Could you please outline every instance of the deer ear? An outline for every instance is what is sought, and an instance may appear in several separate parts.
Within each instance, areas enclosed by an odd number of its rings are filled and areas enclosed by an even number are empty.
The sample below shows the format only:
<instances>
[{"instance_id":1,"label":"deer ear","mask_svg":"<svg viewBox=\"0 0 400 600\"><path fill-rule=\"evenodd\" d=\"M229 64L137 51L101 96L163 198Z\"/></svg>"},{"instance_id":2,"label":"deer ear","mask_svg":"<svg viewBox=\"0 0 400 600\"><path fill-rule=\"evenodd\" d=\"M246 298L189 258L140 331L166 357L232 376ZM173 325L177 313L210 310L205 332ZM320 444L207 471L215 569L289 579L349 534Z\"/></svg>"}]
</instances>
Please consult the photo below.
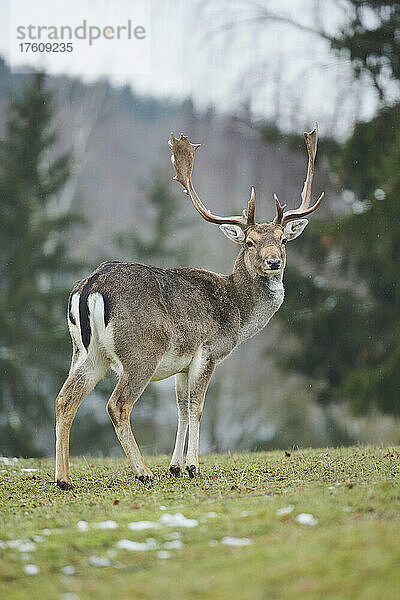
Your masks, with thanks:
<instances>
[{"instance_id":1,"label":"deer ear","mask_svg":"<svg viewBox=\"0 0 400 600\"><path fill-rule=\"evenodd\" d=\"M298 237L302 233L309 222L307 219L299 219L293 220L288 222L284 229L283 236L288 242Z\"/></svg>"},{"instance_id":2,"label":"deer ear","mask_svg":"<svg viewBox=\"0 0 400 600\"><path fill-rule=\"evenodd\" d=\"M245 235L243 231L239 226L235 225L225 224L218 226L222 232L232 241L236 243L243 243L245 239Z\"/></svg>"}]
</instances>

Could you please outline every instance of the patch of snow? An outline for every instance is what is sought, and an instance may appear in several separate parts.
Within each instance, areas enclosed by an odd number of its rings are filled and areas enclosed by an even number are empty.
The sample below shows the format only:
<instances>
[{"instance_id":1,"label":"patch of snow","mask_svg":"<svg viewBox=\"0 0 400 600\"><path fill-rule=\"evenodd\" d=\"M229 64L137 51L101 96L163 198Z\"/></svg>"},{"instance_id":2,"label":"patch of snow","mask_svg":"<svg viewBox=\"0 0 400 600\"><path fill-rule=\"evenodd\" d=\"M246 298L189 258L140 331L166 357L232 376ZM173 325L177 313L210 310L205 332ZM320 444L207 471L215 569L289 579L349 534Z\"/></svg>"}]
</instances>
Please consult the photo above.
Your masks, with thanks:
<instances>
[{"instance_id":1,"label":"patch of snow","mask_svg":"<svg viewBox=\"0 0 400 600\"><path fill-rule=\"evenodd\" d=\"M276 513L279 516L290 514L294 509L294 505L288 505L290 506L283 507L277 510Z\"/></svg>"},{"instance_id":2,"label":"patch of snow","mask_svg":"<svg viewBox=\"0 0 400 600\"><path fill-rule=\"evenodd\" d=\"M167 551L163 550L162 550L158 552L157 553L157 557L160 559L167 559L171 557L171 553Z\"/></svg>"},{"instance_id":3,"label":"patch of snow","mask_svg":"<svg viewBox=\"0 0 400 600\"><path fill-rule=\"evenodd\" d=\"M111 562L109 558L94 555L89 558L89 562L92 566L101 567L106 567L111 566Z\"/></svg>"},{"instance_id":4,"label":"patch of snow","mask_svg":"<svg viewBox=\"0 0 400 600\"><path fill-rule=\"evenodd\" d=\"M12 548L17 550L22 553L28 553L32 552L36 550L36 545L32 542L30 540L18 539L16 540L10 540L5 544L10 548Z\"/></svg>"},{"instance_id":5,"label":"patch of snow","mask_svg":"<svg viewBox=\"0 0 400 600\"><path fill-rule=\"evenodd\" d=\"M218 541L213 539L214 540L210 540L208 544L210 547L214 547L218 545Z\"/></svg>"},{"instance_id":6,"label":"patch of snow","mask_svg":"<svg viewBox=\"0 0 400 600\"><path fill-rule=\"evenodd\" d=\"M247 538L239 538L228 536L226 536L222 538L221 543L232 546L243 546L250 545L254 542L251 539Z\"/></svg>"},{"instance_id":7,"label":"patch of snow","mask_svg":"<svg viewBox=\"0 0 400 600\"><path fill-rule=\"evenodd\" d=\"M40 573L40 569L37 565L33 564L28 564L24 566L24 572L29 575L35 575Z\"/></svg>"},{"instance_id":8,"label":"patch of snow","mask_svg":"<svg viewBox=\"0 0 400 600\"><path fill-rule=\"evenodd\" d=\"M109 520L105 521L94 524L94 527L98 529L116 529L118 528L118 524L114 521L112 520Z\"/></svg>"},{"instance_id":9,"label":"patch of snow","mask_svg":"<svg viewBox=\"0 0 400 600\"><path fill-rule=\"evenodd\" d=\"M71 565L65 565L61 570L64 575L69 576L74 575L75 573L75 568Z\"/></svg>"},{"instance_id":10,"label":"patch of snow","mask_svg":"<svg viewBox=\"0 0 400 600\"><path fill-rule=\"evenodd\" d=\"M36 472L40 469L34 468L22 468L21 471L22 472L33 473L31 472Z\"/></svg>"},{"instance_id":11,"label":"patch of snow","mask_svg":"<svg viewBox=\"0 0 400 600\"><path fill-rule=\"evenodd\" d=\"M162 525L174 527L186 527L190 528L198 526L198 521L194 519L188 519L181 513L172 514L166 513L161 516L159 520Z\"/></svg>"},{"instance_id":12,"label":"patch of snow","mask_svg":"<svg viewBox=\"0 0 400 600\"><path fill-rule=\"evenodd\" d=\"M159 526L158 523L157 523L150 521L138 521L136 522L132 522L128 524L129 529L138 531L148 529L155 528Z\"/></svg>"},{"instance_id":13,"label":"patch of snow","mask_svg":"<svg viewBox=\"0 0 400 600\"><path fill-rule=\"evenodd\" d=\"M41 532L42 535L49 536L51 533L50 529L44 528L46 529L42 529Z\"/></svg>"},{"instance_id":14,"label":"patch of snow","mask_svg":"<svg viewBox=\"0 0 400 600\"><path fill-rule=\"evenodd\" d=\"M240 513L242 517L245 517L249 516L249 512L246 510L244 510Z\"/></svg>"},{"instance_id":15,"label":"patch of snow","mask_svg":"<svg viewBox=\"0 0 400 600\"><path fill-rule=\"evenodd\" d=\"M33 542L42 542L43 540L43 538L42 537L38 535L35 535L31 538L35 541Z\"/></svg>"},{"instance_id":16,"label":"patch of snow","mask_svg":"<svg viewBox=\"0 0 400 600\"><path fill-rule=\"evenodd\" d=\"M79 531L84 532L88 531L89 527L88 522L82 520L77 523L77 527Z\"/></svg>"},{"instance_id":17,"label":"patch of snow","mask_svg":"<svg viewBox=\"0 0 400 600\"><path fill-rule=\"evenodd\" d=\"M149 538L144 542L138 542L126 539L123 539L117 542L116 546L120 549L132 551L143 551L154 550L157 546L156 542L153 538Z\"/></svg>"},{"instance_id":18,"label":"patch of snow","mask_svg":"<svg viewBox=\"0 0 400 600\"><path fill-rule=\"evenodd\" d=\"M163 544L163 547L166 549L179 549L183 548L183 543L179 540L174 540L172 541L168 541Z\"/></svg>"},{"instance_id":19,"label":"patch of snow","mask_svg":"<svg viewBox=\"0 0 400 600\"><path fill-rule=\"evenodd\" d=\"M318 519L317 519L311 514L305 513L301 513L295 517L297 522L302 524L314 526L318 523Z\"/></svg>"},{"instance_id":20,"label":"patch of snow","mask_svg":"<svg viewBox=\"0 0 400 600\"><path fill-rule=\"evenodd\" d=\"M18 458L16 457L10 458L2 456L0 456L0 462L1 462L6 465L10 465L15 463L18 462Z\"/></svg>"},{"instance_id":21,"label":"patch of snow","mask_svg":"<svg viewBox=\"0 0 400 600\"><path fill-rule=\"evenodd\" d=\"M162 505L159 507L160 510L165 511L166 510L166 506Z\"/></svg>"}]
</instances>

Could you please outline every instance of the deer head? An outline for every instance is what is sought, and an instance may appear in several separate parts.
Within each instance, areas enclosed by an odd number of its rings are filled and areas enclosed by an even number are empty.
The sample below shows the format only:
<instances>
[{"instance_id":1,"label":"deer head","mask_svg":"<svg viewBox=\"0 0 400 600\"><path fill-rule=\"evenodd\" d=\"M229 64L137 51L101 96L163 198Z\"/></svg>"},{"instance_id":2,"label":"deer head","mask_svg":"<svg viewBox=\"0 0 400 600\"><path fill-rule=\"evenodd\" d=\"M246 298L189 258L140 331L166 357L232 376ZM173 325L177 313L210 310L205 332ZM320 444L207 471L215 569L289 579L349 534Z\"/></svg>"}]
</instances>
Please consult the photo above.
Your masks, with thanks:
<instances>
[{"instance_id":1,"label":"deer head","mask_svg":"<svg viewBox=\"0 0 400 600\"><path fill-rule=\"evenodd\" d=\"M315 204L311 206L311 190L318 137L318 127L317 123L312 131L304 133L308 156L308 165L306 178L301 195L301 205L296 209L285 211L286 205L281 205L276 195L274 197L277 214L272 222L258 224L255 220L255 191L252 187L247 209L243 211L242 216L222 217L212 214L201 201L192 184L191 178L195 152L201 144L192 144L187 137L182 134L178 140L172 133L169 143L172 153L171 159L176 171L174 179L180 182L184 188L184 192L189 196L195 208L206 221L217 224L225 235L234 242L242 245L246 267L250 273L262 276L276 275L283 272L286 262L286 243L294 239L300 235L308 224L308 220L303 218L317 209L325 195L322 193Z\"/></svg>"}]
</instances>

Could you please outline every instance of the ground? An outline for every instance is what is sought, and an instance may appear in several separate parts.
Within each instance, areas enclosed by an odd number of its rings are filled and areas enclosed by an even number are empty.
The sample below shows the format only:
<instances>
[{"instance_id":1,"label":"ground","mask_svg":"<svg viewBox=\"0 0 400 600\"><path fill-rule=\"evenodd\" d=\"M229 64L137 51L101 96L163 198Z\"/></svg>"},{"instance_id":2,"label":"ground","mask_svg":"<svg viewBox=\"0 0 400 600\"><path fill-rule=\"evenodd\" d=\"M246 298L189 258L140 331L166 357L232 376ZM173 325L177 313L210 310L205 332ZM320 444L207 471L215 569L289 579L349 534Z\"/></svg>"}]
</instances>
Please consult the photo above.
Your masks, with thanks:
<instances>
[{"instance_id":1,"label":"ground","mask_svg":"<svg viewBox=\"0 0 400 600\"><path fill-rule=\"evenodd\" d=\"M192 480L187 477L176 480L166 475L168 461L165 456L147 460L156 475L155 485L147 489L133 477L124 459L72 459L71 474L76 487L71 493L57 489L52 482L54 463L52 459L0 460L0 597L10 600L24 599L97 600L108 599L223 600L233 598L249 600L274 599L398 599L400 595L400 448L355 447L351 448L204 456L201 462L203 478Z\"/></svg>"}]
</instances>

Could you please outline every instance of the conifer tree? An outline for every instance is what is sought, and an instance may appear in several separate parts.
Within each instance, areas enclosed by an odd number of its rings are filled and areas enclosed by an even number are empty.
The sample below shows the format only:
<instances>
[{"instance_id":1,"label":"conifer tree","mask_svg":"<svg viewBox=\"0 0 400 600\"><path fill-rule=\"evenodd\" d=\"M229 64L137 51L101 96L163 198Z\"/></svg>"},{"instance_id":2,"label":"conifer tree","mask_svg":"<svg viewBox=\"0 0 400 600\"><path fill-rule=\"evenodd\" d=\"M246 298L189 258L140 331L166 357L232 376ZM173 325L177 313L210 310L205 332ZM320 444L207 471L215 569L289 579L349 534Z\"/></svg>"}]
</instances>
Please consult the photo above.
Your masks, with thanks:
<instances>
[{"instance_id":1,"label":"conifer tree","mask_svg":"<svg viewBox=\"0 0 400 600\"><path fill-rule=\"evenodd\" d=\"M70 157L65 154L54 157L55 134L51 127L53 108L51 95L45 86L45 76L41 72L30 78L24 90L11 101L4 140L0 141L0 411L0 451L6 454L23 455L39 454L41 450L41 433L47 428L52 428L54 398L65 374L66 354L70 352L65 320L65 304L75 264L68 256L65 234L77 220L76 215L60 210L59 196L70 174Z\"/></svg>"},{"instance_id":2,"label":"conifer tree","mask_svg":"<svg viewBox=\"0 0 400 600\"><path fill-rule=\"evenodd\" d=\"M353 134L332 158L332 165L343 187L353 195L352 213L333 221L310 224L309 234L298 242L313 261L318 260L320 272L335 271L336 285L331 285L321 277L311 277L289 267L287 271L288 286L298 289L297 298L289 295L279 316L290 320L299 342L297 349L288 359L288 364L323 383L320 394L322 400L349 401L357 413L378 410L387 414L400 415L400 200L400 103L385 106L384 77L400 82L399 41L398 30L400 23L400 3L375 0L364 2L349 0L355 13L344 30L332 43L334 48L347 49L357 75L361 72L369 74L380 95L382 107L372 121L356 124ZM375 13L375 25L369 29L364 21L367 9ZM337 269L331 268L334 259Z\"/></svg>"}]
</instances>

